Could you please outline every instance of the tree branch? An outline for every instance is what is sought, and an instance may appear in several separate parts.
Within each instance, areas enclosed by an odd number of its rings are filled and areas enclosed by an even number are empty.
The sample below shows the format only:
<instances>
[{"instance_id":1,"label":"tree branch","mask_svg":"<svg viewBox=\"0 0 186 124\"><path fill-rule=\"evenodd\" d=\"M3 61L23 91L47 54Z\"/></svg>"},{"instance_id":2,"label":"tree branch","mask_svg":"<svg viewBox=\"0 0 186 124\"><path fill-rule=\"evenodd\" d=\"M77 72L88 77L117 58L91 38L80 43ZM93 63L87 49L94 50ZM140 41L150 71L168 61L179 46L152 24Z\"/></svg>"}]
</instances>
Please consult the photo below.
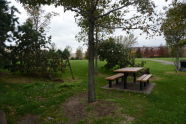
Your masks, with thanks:
<instances>
[{"instance_id":1,"label":"tree branch","mask_svg":"<svg viewBox=\"0 0 186 124\"><path fill-rule=\"evenodd\" d=\"M96 1L94 6L95 10L98 4L98 1L100 0L96 0Z\"/></svg>"},{"instance_id":2,"label":"tree branch","mask_svg":"<svg viewBox=\"0 0 186 124\"><path fill-rule=\"evenodd\" d=\"M86 12L81 9L77 9L69 7L66 7L66 10L70 10L75 12L79 14L80 15L84 16L87 15L87 12Z\"/></svg>"},{"instance_id":3,"label":"tree branch","mask_svg":"<svg viewBox=\"0 0 186 124\"><path fill-rule=\"evenodd\" d=\"M96 25L96 27L99 27L109 29L121 29L125 30L134 29L141 29L142 27L141 26L137 27L129 27L115 26L108 26L100 25Z\"/></svg>"},{"instance_id":4,"label":"tree branch","mask_svg":"<svg viewBox=\"0 0 186 124\"><path fill-rule=\"evenodd\" d=\"M136 2L131 2L133 3L129 3L120 7L114 9L107 12L107 13L97 16L96 19L109 15L109 14L121 9L130 5L134 4Z\"/></svg>"}]
</instances>

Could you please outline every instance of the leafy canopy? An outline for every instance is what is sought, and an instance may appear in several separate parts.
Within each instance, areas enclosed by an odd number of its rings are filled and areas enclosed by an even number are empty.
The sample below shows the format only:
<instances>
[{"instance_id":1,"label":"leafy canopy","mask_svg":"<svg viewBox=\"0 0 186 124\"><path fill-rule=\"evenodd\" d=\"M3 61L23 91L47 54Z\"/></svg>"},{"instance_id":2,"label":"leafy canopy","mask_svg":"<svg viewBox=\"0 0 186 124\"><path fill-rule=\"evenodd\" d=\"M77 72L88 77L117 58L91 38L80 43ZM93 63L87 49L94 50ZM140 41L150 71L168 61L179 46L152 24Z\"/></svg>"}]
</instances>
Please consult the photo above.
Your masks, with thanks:
<instances>
[{"instance_id":1,"label":"leafy canopy","mask_svg":"<svg viewBox=\"0 0 186 124\"><path fill-rule=\"evenodd\" d=\"M186 44L186 13L185 15L186 9L186 4L181 3L177 3L171 8L167 11L166 18L163 23L161 27L161 31L162 30L166 40L167 44L172 47L180 47Z\"/></svg>"},{"instance_id":2,"label":"leafy canopy","mask_svg":"<svg viewBox=\"0 0 186 124\"><path fill-rule=\"evenodd\" d=\"M17 13L18 11L14 6L10 7L8 2L5 0L0 0L0 67L4 67L8 62L9 64L8 59L8 47L6 43L7 42L11 42L12 40L13 34L15 30L16 26L17 22L18 24L18 19L15 15L16 11Z\"/></svg>"}]
</instances>

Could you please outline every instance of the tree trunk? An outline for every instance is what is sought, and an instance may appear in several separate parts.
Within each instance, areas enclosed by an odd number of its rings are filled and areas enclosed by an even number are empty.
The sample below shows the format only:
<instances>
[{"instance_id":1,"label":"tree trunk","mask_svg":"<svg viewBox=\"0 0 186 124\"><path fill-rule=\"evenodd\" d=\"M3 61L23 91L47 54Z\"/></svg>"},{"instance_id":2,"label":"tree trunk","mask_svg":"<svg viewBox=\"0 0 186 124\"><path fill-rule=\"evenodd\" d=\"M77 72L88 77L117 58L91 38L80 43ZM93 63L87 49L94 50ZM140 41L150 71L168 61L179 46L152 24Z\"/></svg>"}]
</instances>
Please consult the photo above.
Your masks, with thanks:
<instances>
[{"instance_id":1,"label":"tree trunk","mask_svg":"<svg viewBox=\"0 0 186 124\"><path fill-rule=\"evenodd\" d=\"M98 70L98 56L97 52L98 48L98 32L96 28L95 41L95 74L97 74Z\"/></svg>"},{"instance_id":2,"label":"tree trunk","mask_svg":"<svg viewBox=\"0 0 186 124\"><path fill-rule=\"evenodd\" d=\"M95 22L93 17L93 13L91 13L89 14L88 23L89 28L88 33L88 56L89 54L88 59L88 101L89 103L94 102L96 101L95 88L95 83L94 74L95 76L94 72L95 74L94 69L94 24Z\"/></svg>"},{"instance_id":3,"label":"tree trunk","mask_svg":"<svg viewBox=\"0 0 186 124\"><path fill-rule=\"evenodd\" d=\"M180 52L179 48L176 48L176 64L175 62L176 66L176 71L179 71L179 50Z\"/></svg>"}]
</instances>

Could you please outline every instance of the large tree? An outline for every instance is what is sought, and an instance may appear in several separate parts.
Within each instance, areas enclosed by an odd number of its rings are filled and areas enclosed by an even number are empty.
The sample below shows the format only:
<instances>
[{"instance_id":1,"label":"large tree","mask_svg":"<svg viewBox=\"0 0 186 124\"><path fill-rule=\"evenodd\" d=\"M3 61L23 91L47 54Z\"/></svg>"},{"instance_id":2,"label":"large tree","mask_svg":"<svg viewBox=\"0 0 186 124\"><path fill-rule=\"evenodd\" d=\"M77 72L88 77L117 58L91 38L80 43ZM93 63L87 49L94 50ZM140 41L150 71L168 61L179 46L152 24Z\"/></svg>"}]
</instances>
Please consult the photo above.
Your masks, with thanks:
<instances>
[{"instance_id":1,"label":"large tree","mask_svg":"<svg viewBox=\"0 0 186 124\"><path fill-rule=\"evenodd\" d=\"M153 10L155 6L153 2L150 0L119 0L115 1L109 0L57 0L59 1L53 0L18 0L22 3L32 5L45 4L49 4L47 5L53 4L56 6L64 6L65 11L70 10L76 12L76 18L81 17L85 19L86 20L86 24L88 28L87 34L88 34L88 65L88 102L92 102L96 101L95 86L94 71L94 62L95 44L94 35L96 24L97 21L108 16L114 15L113 16L113 17L117 17L121 15L123 16L122 20L123 24L117 25L113 24L112 26L109 26L109 28L116 28L116 27L127 30L134 29L140 29L144 31L148 32L149 25L144 27L143 27L146 22L151 22L155 20L153 19L152 19L154 15L154 10ZM126 15L130 12L129 8L131 8L137 12L137 13L132 14L128 19ZM156 27L152 27L150 28L154 28ZM104 25L101 26L104 27ZM142 14L143 16L140 15Z\"/></svg>"},{"instance_id":2,"label":"large tree","mask_svg":"<svg viewBox=\"0 0 186 124\"><path fill-rule=\"evenodd\" d=\"M175 54L176 59L175 66L176 64L176 69L178 72L179 68L179 59L181 47L185 45L186 43L186 10L186 4L182 3L179 3L175 2L172 7L168 10L166 14L166 18L163 23L161 27L161 29L163 32L166 41L168 46L171 47Z\"/></svg>"},{"instance_id":3,"label":"large tree","mask_svg":"<svg viewBox=\"0 0 186 124\"><path fill-rule=\"evenodd\" d=\"M13 48L11 50L12 58L11 56L12 62L12 69L16 70L15 69L14 67L16 67L19 62L19 71L27 73L30 72L42 72L46 71L46 64L43 63L47 63L47 59L46 58L43 54L45 54L44 52L48 47L48 46L50 43L51 37L46 37L46 34L45 34L43 29L41 27L39 31L36 30L31 22L27 20L23 25L19 26L18 25L18 30L15 34L15 41L16 45L11 47ZM43 71L43 66L45 66L45 68Z\"/></svg>"},{"instance_id":4,"label":"large tree","mask_svg":"<svg viewBox=\"0 0 186 124\"><path fill-rule=\"evenodd\" d=\"M7 4L10 4L5 0L1 0L0 3L0 66L5 65L3 64L4 62L2 61L6 60L8 55L7 54L7 48L6 41L12 42L10 41L12 41L11 37L12 39L12 34L14 33L16 25L17 22L18 24L18 18L14 15L16 14L14 13L19 11L13 6L11 7Z\"/></svg>"}]
</instances>

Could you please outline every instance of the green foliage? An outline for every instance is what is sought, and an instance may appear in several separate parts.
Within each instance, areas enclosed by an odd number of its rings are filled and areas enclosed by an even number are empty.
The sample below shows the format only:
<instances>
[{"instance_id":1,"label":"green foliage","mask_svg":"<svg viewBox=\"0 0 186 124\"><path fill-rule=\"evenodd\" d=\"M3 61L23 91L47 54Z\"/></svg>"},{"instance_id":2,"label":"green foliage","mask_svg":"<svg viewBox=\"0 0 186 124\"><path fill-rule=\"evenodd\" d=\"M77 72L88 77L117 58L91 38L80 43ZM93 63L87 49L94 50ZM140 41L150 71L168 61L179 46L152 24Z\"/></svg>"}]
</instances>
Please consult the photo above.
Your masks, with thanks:
<instances>
[{"instance_id":1,"label":"green foliage","mask_svg":"<svg viewBox=\"0 0 186 124\"><path fill-rule=\"evenodd\" d=\"M14 6L10 7L9 7L8 3L9 4L6 0L1 0L0 3L0 68L3 67L5 67L9 62L8 45L7 47L6 42L11 42L12 40L12 36L15 30L15 26L18 22L17 21L18 18L15 16L15 12L19 12L18 11Z\"/></svg>"},{"instance_id":2,"label":"green foliage","mask_svg":"<svg viewBox=\"0 0 186 124\"><path fill-rule=\"evenodd\" d=\"M12 63L11 70L13 71L18 70L21 72L27 73L34 72L38 72L42 71L43 72L47 70L47 63L48 65L47 59L48 59L46 55L47 55L47 46L48 44L49 46L51 37L46 38L46 34L44 34L44 32L43 28L39 28L41 29L38 31L33 28L33 24L29 21L28 21L23 25L18 27L18 31L15 33L16 45L14 46L12 46L11 55Z\"/></svg>"},{"instance_id":3,"label":"green foliage","mask_svg":"<svg viewBox=\"0 0 186 124\"><path fill-rule=\"evenodd\" d=\"M172 8L171 8L167 11L166 18L163 23L161 27L161 31L162 30L165 37L165 39L167 43L172 49L172 51L175 57L176 57L176 61L175 66L176 64L176 69L178 72L179 68L179 63L180 51L181 53L180 48L186 44L186 22L185 24L186 17L186 13L185 15L186 9L186 4L184 3L175 3Z\"/></svg>"},{"instance_id":4,"label":"green foliage","mask_svg":"<svg viewBox=\"0 0 186 124\"><path fill-rule=\"evenodd\" d=\"M70 52L68 48L65 48L63 51L63 58L66 59L70 57Z\"/></svg>"},{"instance_id":5,"label":"green foliage","mask_svg":"<svg viewBox=\"0 0 186 124\"><path fill-rule=\"evenodd\" d=\"M112 68L116 66L123 67L130 66L134 65L134 58L132 54L131 53L131 49L129 48L124 47L123 44L119 43L115 43L117 42L112 38L108 38L110 39L106 40L99 44L98 53L98 54L100 58L100 60L104 60L108 62L107 63L105 66L107 68Z\"/></svg>"},{"instance_id":6,"label":"green foliage","mask_svg":"<svg viewBox=\"0 0 186 124\"><path fill-rule=\"evenodd\" d=\"M167 11L166 18L163 23L161 27L161 29L163 32L166 39L168 45L172 47L180 47L186 44L185 40L186 32L185 33L186 25L185 21L186 17L185 13L186 11L186 4L178 3L175 5Z\"/></svg>"}]
</instances>

